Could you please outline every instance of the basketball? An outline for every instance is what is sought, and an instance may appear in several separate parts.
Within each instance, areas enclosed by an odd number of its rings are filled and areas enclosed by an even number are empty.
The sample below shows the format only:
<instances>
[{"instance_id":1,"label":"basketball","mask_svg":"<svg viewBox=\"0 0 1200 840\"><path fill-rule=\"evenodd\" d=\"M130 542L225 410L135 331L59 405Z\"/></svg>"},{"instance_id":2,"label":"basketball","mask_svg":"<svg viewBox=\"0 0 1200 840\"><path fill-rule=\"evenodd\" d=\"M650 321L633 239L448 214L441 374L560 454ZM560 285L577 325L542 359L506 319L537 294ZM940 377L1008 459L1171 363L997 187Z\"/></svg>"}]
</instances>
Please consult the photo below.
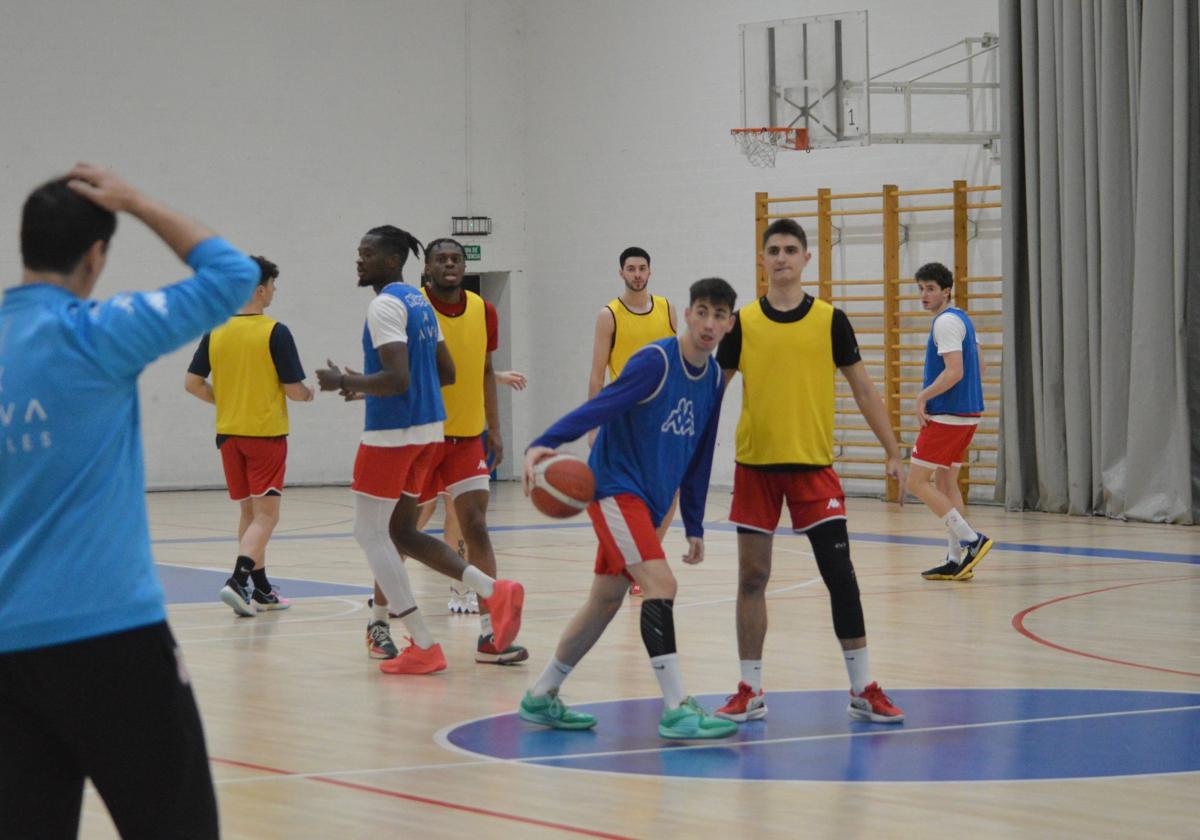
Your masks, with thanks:
<instances>
[{"instance_id":1,"label":"basketball","mask_svg":"<svg viewBox=\"0 0 1200 840\"><path fill-rule=\"evenodd\" d=\"M530 497L535 507L542 513L553 518L569 518L581 512L593 499L595 487L593 474L585 462L573 456L565 454L549 455L536 463L533 469L533 486Z\"/></svg>"}]
</instances>

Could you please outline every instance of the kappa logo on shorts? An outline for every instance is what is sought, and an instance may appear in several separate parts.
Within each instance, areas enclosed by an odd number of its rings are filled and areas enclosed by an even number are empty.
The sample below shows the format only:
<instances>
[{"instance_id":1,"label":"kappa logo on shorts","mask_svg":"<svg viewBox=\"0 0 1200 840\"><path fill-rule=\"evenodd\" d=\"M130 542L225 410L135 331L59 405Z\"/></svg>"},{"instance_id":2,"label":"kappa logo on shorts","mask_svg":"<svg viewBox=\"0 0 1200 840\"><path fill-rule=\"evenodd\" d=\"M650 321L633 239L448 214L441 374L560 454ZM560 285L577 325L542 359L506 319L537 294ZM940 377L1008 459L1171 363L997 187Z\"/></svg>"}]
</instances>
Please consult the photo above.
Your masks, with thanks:
<instances>
[{"instance_id":1,"label":"kappa logo on shorts","mask_svg":"<svg viewBox=\"0 0 1200 840\"><path fill-rule=\"evenodd\" d=\"M681 398L661 427L661 432L671 432L680 436L695 436L695 424L693 402L685 398Z\"/></svg>"},{"instance_id":2,"label":"kappa logo on shorts","mask_svg":"<svg viewBox=\"0 0 1200 840\"><path fill-rule=\"evenodd\" d=\"M829 499L827 506L827 510L834 509L840 509L841 505L838 499Z\"/></svg>"}]
</instances>

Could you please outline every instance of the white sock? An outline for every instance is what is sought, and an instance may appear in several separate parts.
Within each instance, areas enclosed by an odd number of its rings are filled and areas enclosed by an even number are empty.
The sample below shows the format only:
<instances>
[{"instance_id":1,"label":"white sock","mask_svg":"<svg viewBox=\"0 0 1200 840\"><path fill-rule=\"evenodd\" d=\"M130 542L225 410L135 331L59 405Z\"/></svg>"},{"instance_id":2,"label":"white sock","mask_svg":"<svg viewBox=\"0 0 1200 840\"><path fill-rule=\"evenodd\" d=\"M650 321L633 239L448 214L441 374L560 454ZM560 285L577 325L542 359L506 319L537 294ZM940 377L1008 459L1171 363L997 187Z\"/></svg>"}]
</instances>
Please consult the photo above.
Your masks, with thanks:
<instances>
[{"instance_id":1,"label":"white sock","mask_svg":"<svg viewBox=\"0 0 1200 840\"><path fill-rule=\"evenodd\" d=\"M493 585L495 581L490 577L474 566L468 565L464 571L461 581L472 589L482 598L490 598L493 593Z\"/></svg>"},{"instance_id":2,"label":"white sock","mask_svg":"<svg viewBox=\"0 0 1200 840\"><path fill-rule=\"evenodd\" d=\"M481 635L485 636L485 637L493 634L492 620L490 614L481 612L480 617L480 621Z\"/></svg>"},{"instance_id":3,"label":"white sock","mask_svg":"<svg viewBox=\"0 0 1200 840\"><path fill-rule=\"evenodd\" d=\"M854 650L842 650L853 693L857 695L862 693L872 681L870 677L869 658L866 646L862 648Z\"/></svg>"},{"instance_id":4,"label":"white sock","mask_svg":"<svg viewBox=\"0 0 1200 840\"><path fill-rule=\"evenodd\" d=\"M956 509L951 509L942 520L961 543L973 543L978 537L978 535Z\"/></svg>"},{"instance_id":5,"label":"white sock","mask_svg":"<svg viewBox=\"0 0 1200 840\"><path fill-rule=\"evenodd\" d=\"M961 563L961 545L959 540L953 531L948 531L947 543L948 549L947 560L956 563Z\"/></svg>"},{"instance_id":6,"label":"white sock","mask_svg":"<svg viewBox=\"0 0 1200 840\"><path fill-rule=\"evenodd\" d=\"M552 657L543 672L530 690L530 694L536 697L544 696L550 692L559 688L573 669L573 666L569 666Z\"/></svg>"},{"instance_id":7,"label":"white sock","mask_svg":"<svg viewBox=\"0 0 1200 840\"><path fill-rule=\"evenodd\" d=\"M682 679L677 653L652 657L650 661L664 697L665 706L670 709L678 706L686 699L687 695L683 688Z\"/></svg>"},{"instance_id":8,"label":"white sock","mask_svg":"<svg viewBox=\"0 0 1200 840\"><path fill-rule=\"evenodd\" d=\"M740 660L741 676L742 682L746 683L757 694L761 689L762 665L762 660Z\"/></svg>"},{"instance_id":9,"label":"white sock","mask_svg":"<svg viewBox=\"0 0 1200 840\"><path fill-rule=\"evenodd\" d=\"M372 602L372 621L381 621L386 624L388 623L389 619L387 606L380 606L379 604Z\"/></svg>"},{"instance_id":10,"label":"white sock","mask_svg":"<svg viewBox=\"0 0 1200 840\"><path fill-rule=\"evenodd\" d=\"M423 621L423 617L418 608L399 618L405 627L414 644L423 649L427 649L435 645L435 640Z\"/></svg>"}]
</instances>

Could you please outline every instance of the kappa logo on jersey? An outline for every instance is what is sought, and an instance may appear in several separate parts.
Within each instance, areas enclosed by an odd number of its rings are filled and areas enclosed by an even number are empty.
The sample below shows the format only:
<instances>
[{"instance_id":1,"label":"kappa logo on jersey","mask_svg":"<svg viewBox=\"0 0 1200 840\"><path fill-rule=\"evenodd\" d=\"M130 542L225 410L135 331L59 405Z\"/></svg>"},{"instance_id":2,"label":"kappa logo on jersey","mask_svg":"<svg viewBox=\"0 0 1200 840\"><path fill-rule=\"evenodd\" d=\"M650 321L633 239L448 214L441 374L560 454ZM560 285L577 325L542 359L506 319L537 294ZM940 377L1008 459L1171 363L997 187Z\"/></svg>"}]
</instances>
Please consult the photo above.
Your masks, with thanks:
<instances>
[{"instance_id":1,"label":"kappa logo on jersey","mask_svg":"<svg viewBox=\"0 0 1200 840\"><path fill-rule=\"evenodd\" d=\"M693 406L693 401L686 398L681 398L667 419L659 429L664 432L671 432L680 436L695 436L695 422Z\"/></svg>"},{"instance_id":2,"label":"kappa logo on jersey","mask_svg":"<svg viewBox=\"0 0 1200 840\"><path fill-rule=\"evenodd\" d=\"M480 460L477 466L477 469L488 469L488 466L485 460Z\"/></svg>"}]
</instances>

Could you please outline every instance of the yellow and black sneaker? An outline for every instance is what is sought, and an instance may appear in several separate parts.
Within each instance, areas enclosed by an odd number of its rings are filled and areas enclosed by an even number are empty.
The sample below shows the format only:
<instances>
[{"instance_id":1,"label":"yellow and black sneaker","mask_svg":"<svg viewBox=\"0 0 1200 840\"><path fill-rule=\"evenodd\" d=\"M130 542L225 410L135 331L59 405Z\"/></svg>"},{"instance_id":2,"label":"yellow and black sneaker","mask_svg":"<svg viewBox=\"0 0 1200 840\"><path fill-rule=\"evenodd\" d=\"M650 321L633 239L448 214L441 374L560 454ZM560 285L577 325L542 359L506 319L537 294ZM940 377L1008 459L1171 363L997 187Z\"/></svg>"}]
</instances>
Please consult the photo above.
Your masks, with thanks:
<instances>
[{"instance_id":1,"label":"yellow and black sneaker","mask_svg":"<svg viewBox=\"0 0 1200 840\"><path fill-rule=\"evenodd\" d=\"M974 569L983 558L991 549L993 545L993 540L982 533L978 533L977 539L965 548L962 562L958 572L952 579L957 580L965 580L967 575L972 574Z\"/></svg>"},{"instance_id":2,"label":"yellow and black sneaker","mask_svg":"<svg viewBox=\"0 0 1200 840\"><path fill-rule=\"evenodd\" d=\"M945 563L937 567L922 572L921 575L925 580L956 580L960 581L973 579L973 572L968 571L966 574L962 574L962 567L947 558Z\"/></svg>"}]
</instances>

